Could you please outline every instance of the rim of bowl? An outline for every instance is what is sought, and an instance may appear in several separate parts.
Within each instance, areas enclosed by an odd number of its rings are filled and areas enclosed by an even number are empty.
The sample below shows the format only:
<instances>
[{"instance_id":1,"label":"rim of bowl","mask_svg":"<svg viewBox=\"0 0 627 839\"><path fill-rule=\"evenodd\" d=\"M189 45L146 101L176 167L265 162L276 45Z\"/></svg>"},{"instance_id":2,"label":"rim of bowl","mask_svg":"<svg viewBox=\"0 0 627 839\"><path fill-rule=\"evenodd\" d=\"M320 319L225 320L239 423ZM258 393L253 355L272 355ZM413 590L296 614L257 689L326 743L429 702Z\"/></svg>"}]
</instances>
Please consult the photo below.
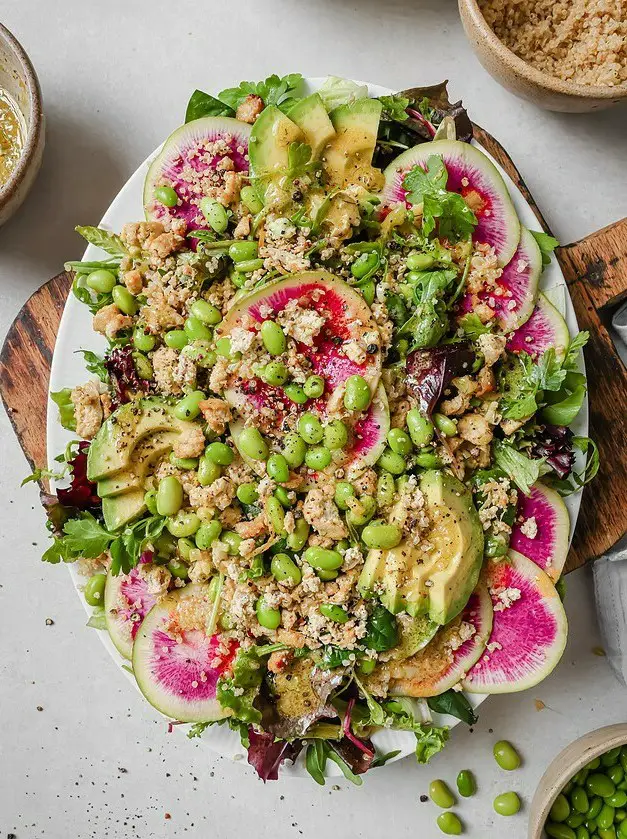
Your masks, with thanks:
<instances>
[{"instance_id":1,"label":"rim of bowl","mask_svg":"<svg viewBox=\"0 0 627 839\"><path fill-rule=\"evenodd\" d=\"M515 70L528 81L556 93L591 99L618 99L627 96L627 82L612 87L596 85L584 85L569 81L562 80L535 68L517 55L501 41L486 21L476 0L459 0L460 5L464 6L470 15L475 26L480 29L488 44L502 59L512 64Z\"/></svg>"},{"instance_id":2,"label":"rim of bowl","mask_svg":"<svg viewBox=\"0 0 627 839\"><path fill-rule=\"evenodd\" d=\"M599 728L586 733L566 746L550 763L538 784L531 806L529 839L539 839L543 834L543 828L553 803L564 787L587 763L614 748L627 745L627 723L618 723ZM584 742L590 738L599 739L597 745L584 746ZM577 757L571 757L570 751L579 752ZM540 792L543 786L547 787L546 791ZM560 764L564 764L564 769L559 770ZM552 776L552 781L548 776Z\"/></svg>"},{"instance_id":3,"label":"rim of bowl","mask_svg":"<svg viewBox=\"0 0 627 839\"><path fill-rule=\"evenodd\" d=\"M26 86L28 97L28 126L23 149L17 164L6 183L0 187L0 207L10 198L21 182L38 150L42 128L42 116L43 112L41 91L38 79L32 63L23 47L15 36L0 22L0 38L6 42L11 50L20 68L20 74Z\"/></svg>"}]
</instances>

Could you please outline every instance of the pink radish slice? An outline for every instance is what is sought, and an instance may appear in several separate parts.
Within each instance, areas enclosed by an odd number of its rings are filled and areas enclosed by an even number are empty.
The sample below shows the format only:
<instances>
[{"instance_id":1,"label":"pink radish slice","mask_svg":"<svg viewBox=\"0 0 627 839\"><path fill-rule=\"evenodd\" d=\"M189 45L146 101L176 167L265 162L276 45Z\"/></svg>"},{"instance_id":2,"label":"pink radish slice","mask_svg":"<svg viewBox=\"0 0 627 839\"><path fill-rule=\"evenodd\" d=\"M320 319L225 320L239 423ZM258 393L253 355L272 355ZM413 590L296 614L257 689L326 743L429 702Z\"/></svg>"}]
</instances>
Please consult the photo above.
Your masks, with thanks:
<instances>
[{"instance_id":1,"label":"pink radish slice","mask_svg":"<svg viewBox=\"0 0 627 839\"><path fill-rule=\"evenodd\" d=\"M492 603L485 585L479 584L471 596L463 612L452 622L438 631L434 638L421 650L411 657L391 666L391 692L396 695L419 697L429 697L441 694L459 682L480 657L486 646L492 627ZM470 636L463 641L465 631Z\"/></svg>"},{"instance_id":2,"label":"pink radish slice","mask_svg":"<svg viewBox=\"0 0 627 839\"><path fill-rule=\"evenodd\" d=\"M157 603L145 618L136 636L133 651L133 670L141 691L149 702L164 715L181 722L201 722L221 719L229 715L231 711L222 708L216 697L217 683L222 674L229 670L238 645L232 640L224 644L220 635L206 636L205 627L212 608L208 584L193 584L174 591Z\"/></svg>"},{"instance_id":3,"label":"pink radish slice","mask_svg":"<svg viewBox=\"0 0 627 839\"><path fill-rule=\"evenodd\" d=\"M127 575L122 574L115 576L108 572L107 577L104 601L106 626L113 644L124 658L131 660L134 639L143 619L156 602L155 596L148 591L148 584L141 574L141 566L137 566Z\"/></svg>"},{"instance_id":4,"label":"pink radish slice","mask_svg":"<svg viewBox=\"0 0 627 839\"><path fill-rule=\"evenodd\" d=\"M402 202L408 203L406 199L407 193L403 185L404 176L414 167L419 165L426 170L428 158L433 155L441 156L449 174L446 189L461 193L477 217L478 223L473 234L473 241L489 244L494 247L500 266L507 265L515 253L520 237L520 224L505 182L491 160L476 147L464 142L451 140L436 140L412 148L397 157L385 171L386 185L381 196L383 207Z\"/></svg>"},{"instance_id":5,"label":"pink radish slice","mask_svg":"<svg viewBox=\"0 0 627 839\"><path fill-rule=\"evenodd\" d=\"M544 295L540 292L534 311L526 322L508 337L507 350L514 352L525 352L535 359L552 346L555 349L557 359L562 359L570 342L570 335L563 317Z\"/></svg>"},{"instance_id":6,"label":"pink radish slice","mask_svg":"<svg viewBox=\"0 0 627 839\"><path fill-rule=\"evenodd\" d=\"M547 573L553 582L557 581L561 575L567 556L569 546L570 524L568 511L560 495L554 490L538 482L532 488L529 497L519 492L519 497L516 522L513 527L510 543L512 549L530 559ZM523 529L528 530L530 534L537 530L535 536L523 534ZM524 524L532 519L531 524Z\"/></svg>"},{"instance_id":7,"label":"pink radish slice","mask_svg":"<svg viewBox=\"0 0 627 839\"><path fill-rule=\"evenodd\" d=\"M521 228L521 238L517 249L511 261L504 267L501 277L497 280L495 289L481 292L476 296L492 309L503 332L511 332L521 326L531 317L537 296L539 279L542 271L542 259L539 247L534 237L526 228ZM467 293L461 301L460 310L464 313L473 311L473 294Z\"/></svg>"},{"instance_id":8,"label":"pink radish slice","mask_svg":"<svg viewBox=\"0 0 627 839\"><path fill-rule=\"evenodd\" d=\"M216 185L214 179L219 163L226 158L233 162L233 171L248 173L248 141L251 129L250 125L228 117L205 117L187 123L176 130L167 138L161 151L150 166L144 185L144 207L147 219L154 220L181 219L187 223L189 229L208 229L208 225L199 207L202 197L211 194L210 190ZM155 199L155 191L160 185L174 188L179 200L178 206L169 208ZM215 147L219 141L220 149Z\"/></svg>"},{"instance_id":9,"label":"pink radish slice","mask_svg":"<svg viewBox=\"0 0 627 839\"><path fill-rule=\"evenodd\" d=\"M551 580L534 562L515 552L500 562L488 561L484 568L483 579L491 596L494 610L493 627L486 650L462 682L463 689L472 693L507 693L521 691L536 685L551 673L562 656L567 641L567 619L559 596Z\"/></svg>"}]
</instances>

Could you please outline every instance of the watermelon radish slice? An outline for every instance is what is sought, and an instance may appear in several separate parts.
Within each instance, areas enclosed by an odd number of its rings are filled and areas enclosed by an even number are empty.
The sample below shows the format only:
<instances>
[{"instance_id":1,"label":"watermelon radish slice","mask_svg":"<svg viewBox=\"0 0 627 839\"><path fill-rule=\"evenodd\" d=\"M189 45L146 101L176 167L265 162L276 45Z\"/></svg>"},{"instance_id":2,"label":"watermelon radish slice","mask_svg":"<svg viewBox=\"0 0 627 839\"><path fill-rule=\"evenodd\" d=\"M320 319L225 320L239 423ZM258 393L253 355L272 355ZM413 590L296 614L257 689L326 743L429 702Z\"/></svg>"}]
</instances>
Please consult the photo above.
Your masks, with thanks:
<instances>
[{"instance_id":1,"label":"watermelon radish slice","mask_svg":"<svg viewBox=\"0 0 627 839\"><path fill-rule=\"evenodd\" d=\"M565 320L555 307L554 307L541 292L535 307L529 319L520 327L508 337L507 349L514 352L524 351L535 359L549 348L554 346L557 358L561 360L564 356L570 341L570 335Z\"/></svg>"},{"instance_id":2,"label":"watermelon radish slice","mask_svg":"<svg viewBox=\"0 0 627 839\"><path fill-rule=\"evenodd\" d=\"M229 117L205 117L190 122L177 129L167 138L161 151L151 165L145 179L143 200L146 218L150 220L164 221L168 218L185 220L189 229L207 229L208 225L199 208L200 199L216 184L214 180L218 164L227 157L232 161L233 171L248 173L248 140L252 126ZM160 186L168 186L174 189L179 199L178 205L170 208L157 201L154 192ZM211 147L221 141L221 149Z\"/></svg>"},{"instance_id":3,"label":"watermelon radish slice","mask_svg":"<svg viewBox=\"0 0 627 839\"><path fill-rule=\"evenodd\" d=\"M495 311L497 320L503 332L508 333L517 329L531 317L538 294L538 285L542 269L542 258L540 249L534 237L526 228L522 227L520 241L513 257L503 270L501 277L497 280L496 287L488 292L480 292L476 297ZM467 293L462 300L460 306L461 312L470 312L474 309L472 293Z\"/></svg>"},{"instance_id":4,"label":"watermelon radish slice","mask_svg":"<svg viewBox=\"0 0 627 839\"><path fill-rule=\"evenodd\" d=\"M447 189L461 194L477 217L478 223L473 234L473 241L492 245L501 266L507 265L514 255L520 239L520 224L506 185L495 166L485 154L476 147L464 142L453 140L436 140L412 148L397 157L384 172L386 184L381 196L382 204L388 206L401 202L407 203L403 180L408 171L418 165L426 170L427 160L432 155L441 156L449 174Z\"/></svg>"},{"instance_id":5,"label":"watermelon radish slice","mask_svg":"<svg viewBox=\"0 0 627 839\"><path fill-rule=\"evenodd\" d=\"M291 301L298 300L304 309L314 310L325 317L326 321L318 335L314 337L312 346L297 341L297 350L311 362L312 372L323 377L326 383L325 394L314 404L319 412L332 411L339 406L343 397L342 385L350 375L359 374L367 381L372 392L376 392L381 370L381 354L378 341L363 363L357 363L339 351L343 344L362 335L365 330L378 336L379 332L371 311L361 294L342 280L325 271L310 271L297 274L267 285L237 303L216 331L216 335L228 335L237 327L256 331L265 319L274 319ZM225 390L225 399L239 412L251 414L251 406L257 414L262 412L269 423L279 429L287 414L306 409L291 403L284 395L282 389L268 385L258 378L245 380L235 377Z\"/></svg>"},{"instance_id":6,"label":"watermelon radish slice","mask_svg":"<svg viewBox=\"0 0 627 839\"><path fill-rule=\"evenodd\" d=\"M155 596L149 593L147 581L142 578L138 566L127 575L122 574L115 576L108 572L106 581L104 602L106 626L113 644L123 657L129 660L132 658L133 641L144 618L156 602Z\"/></svg>"},{"instance_id":7,"label":"watermelon radish slice","mask_svg":"<svg viewBox=\"0 0 627 839\"><path fill-rule=\"evenodd\" d=\"M173 591L153 607L144 620L136 636L133 648L133 670L141 691L149 702L164 715L182 722L201 722L218 720L230 715L230 710L222 708L216 697L217 681L225 671L229 671L238 645L234 639L224 644L219 634L208 637L204 629L212 608L208 584L195 584Z\"/></svg>"},{"instance_id":8,"label":"watermelon radish slice","mask_svg":"<svg viewBox=\"0 0 627 839\"><path fill-rule=\"evenodd\" d=\"M568 511L560 495L554 490L540 483L536 483L532 488L529 496L519 493L517 519L512 529L510 544L512 549L530 559L537 565L542 568L555 584L561 575L567 556L569 545L570 523ZM535 520L530 529L530 535L537 527L537 533L533 538L522 531L530 528L524 523L531 519Z\"/></svg>"},{"instance_id":9,"label":"watermelon radish slice","mask_svg":"<svg viewBox=\"0 0 627 839\"><path fill-rule=\"evenodd\" d=\"M393 694L418 698L436 696L456 685L479 659L485 648L492 629L493 614L492 603L485 585L479 584L471 596L463 612L444 628L440 629L431 642L423 649L410 658L391 667L390 689ZM474 628L474 633L464 640L463 630L469 626Z\"/></svg>"},{"instance_id":10,"label":"watermelon radish slice","mask_svg":"<svg viewBox=\"0 0 627 839\"><path fill-rule=\"evenodd\" d=\"M468 673L462 684L463 689L472 693L507 693L521 691L536 685L551 673L562 656L567 641L567 619L560 597L549 577L532 560L515 553L498 562L488 562L484 568L483 579L491 595L494 611L493 627L489 642L483 655Z\"/></svg>"}]
</instances>

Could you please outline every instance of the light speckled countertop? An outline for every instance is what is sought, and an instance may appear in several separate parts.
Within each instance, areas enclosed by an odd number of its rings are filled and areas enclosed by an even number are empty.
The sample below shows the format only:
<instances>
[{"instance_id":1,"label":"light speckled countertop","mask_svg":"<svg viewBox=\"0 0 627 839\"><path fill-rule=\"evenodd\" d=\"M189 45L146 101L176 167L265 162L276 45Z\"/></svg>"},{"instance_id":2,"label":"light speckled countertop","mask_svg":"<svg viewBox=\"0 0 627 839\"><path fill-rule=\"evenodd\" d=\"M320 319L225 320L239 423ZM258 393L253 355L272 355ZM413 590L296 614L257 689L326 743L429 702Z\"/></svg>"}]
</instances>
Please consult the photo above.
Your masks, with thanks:
<instances>
[{"instance_id":1,"label":"light speckled countertop","mask_svg":"<svg viewBox=\"0 0 627 839\"><path fill-rule=\"evenodd\" d=\"M490 810L496 793L513 787L528 801L547 763L561 747L590 728L625 720L627 693L592 649L598 642L589 573L582 571L568 578L567 609L571 624L570 642L561 665L545 683L524 694L487 700L473 733L459 725L446 751L424 770L408 759L372 773L358 790L343 782L322 789L304 780L261 784L249 769L214 756L207 748L176 733L168 735L162 722L120 676L94 632L84 629L85 616L63 568L44 566L38 559L47 537L34 485L18 488L27 467L4 413L0 415L2 458L0 476L3 573L0 577L0 708L0 838L13 833L17 839L151 837L317 837L326 832L340 839L368 836L437 837L435 806L418 800L433 776L453 783L459 768L475 770L480 793L458 808L471 839L526 836L525 813L504 822ZM452 97L463 97L473 118L500 139L513 157L557 236L566 243L627 215L625 187L627 110L580 116L548 114L509 96L481 70L465 40L453 0L308 0L240 0L239 4L180 0L176 3L58 0L51 16L49 0L4 0L1 19L23 43L39 72L48 120L48 141L42 173L24 208L0 233L0 329L2 336L28 295L84 248L72 229L76 223L94 224L135 167L182 118L189 93L196 86L214 91L243 79L298 70L309 76L332 72L399 88L449 78ZM516 742L526 761L522 770L505 776L494 764L490 746L501 736ZM547 705L537 712L536 698Z\"/></svg>"}]
</instances>

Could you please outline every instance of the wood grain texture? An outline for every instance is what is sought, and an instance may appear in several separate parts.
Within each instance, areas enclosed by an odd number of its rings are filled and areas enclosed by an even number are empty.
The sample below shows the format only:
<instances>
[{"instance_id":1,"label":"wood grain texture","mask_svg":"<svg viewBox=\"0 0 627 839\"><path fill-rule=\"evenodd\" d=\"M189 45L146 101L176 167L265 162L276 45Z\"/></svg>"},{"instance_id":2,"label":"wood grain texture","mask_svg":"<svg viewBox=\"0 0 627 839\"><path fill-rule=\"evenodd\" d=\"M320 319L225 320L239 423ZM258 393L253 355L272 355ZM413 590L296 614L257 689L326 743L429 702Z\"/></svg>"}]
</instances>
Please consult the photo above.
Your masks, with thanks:
<instances>
[{"instance_id":1,"label":"wood grain texture","mask_svg":"<svg viewBox=\"0 0 627 839\"><path fill-rule=\"evenodd\" d=\"M627 374L607 331L609 308L627 296L627 218L576 243L558 249L557 256L565 275L581 327L590 330L592 338L585 352L589 384L591 435L600 446L601 469L592 486L585 490L576 532L566 567L569 571L604 553L627 531L627 414ZM58 325L72 280L66 273L61 273L47 283L28 300L11 327L0 355L0 393L20 443L31 466L44 466L46 462L45 432L48 381ZM502 166L525 196L543 229L550 232L523 179L504 149L491 135L475 125L476 138Z\"/></svg>"}]
</instances>

